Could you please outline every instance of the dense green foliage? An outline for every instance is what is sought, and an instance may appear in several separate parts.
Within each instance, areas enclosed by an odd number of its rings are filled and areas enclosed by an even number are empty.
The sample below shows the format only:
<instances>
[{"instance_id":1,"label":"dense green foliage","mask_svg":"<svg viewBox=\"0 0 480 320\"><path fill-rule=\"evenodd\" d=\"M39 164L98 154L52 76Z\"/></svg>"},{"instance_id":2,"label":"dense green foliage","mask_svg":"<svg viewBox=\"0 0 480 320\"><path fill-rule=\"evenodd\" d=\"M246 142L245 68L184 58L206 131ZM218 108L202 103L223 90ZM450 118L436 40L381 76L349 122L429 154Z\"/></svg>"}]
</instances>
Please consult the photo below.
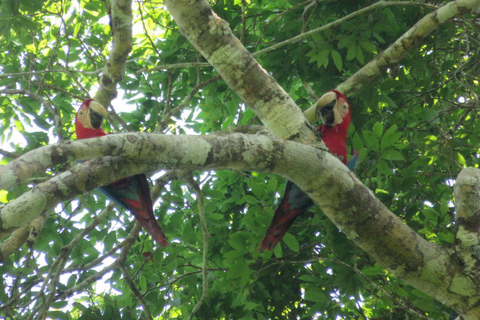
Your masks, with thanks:
<instances>
[{"instance_id":1,"label":"dense green foliage","mask_svg":"<svg viewBox=\"0 0 480 320\"><path fill-rule=\"evenodd\" d=\"M195 317L199 319L293 319L302 318L333 319L400 319L420 319L420 315L435 319L448 319L451 310L389 274L350 241L316 207L298 219L274 252L257 252L284 186L284 178L253 172L218 171L193 173L203 190L209 234L209 293ZM361 154L357 175L389 209L428 240L448 247L454 239L452 183L463 166L479 167L480 136L478 91L480 72L480 27L470 14L441 26L398 65L392 66L378 79L349 98L354 113L347 146ZM75 139L73 121L77 106L98 89L98 77L108 57L111 40L107 1L71 1L3 0L0 16L0 140L4 148L17 154L60 141ZM166 113L179 106L196 86L217 76L212 67L196 67L197 62L205 62L180 33L160 2L134 2L134 42L124 80L119 85L119 97L111 103L124 123L113 116L104 129L114 132L139 131L173 134L209 134L247 124L262 124L221 79L208 84L169 119ZM143 312L135 295L118 268L66 299L45 301L52 288L44 281L58 270L52 266L64 247L106 206L106 199L96 191L60 205L48 218L36 243L30 248L25 245L0 265L3 281L0 290L1 313L7 319L19 319L50 304L48 316L53 319L139 319ZM432 9L416 5L400 5L374 9L335 27L255 57L304 110L314 102L303 84L307 83L318 96L343 82L387 47ZM199 224L197 194L185 182L173 180L164 187L155 212L172 245L165 249L154 249L152 239L143 231L130 251L125 264L154 319L187 318L202 294L202 231ZM373 1L339 1L253 0L243 1L221 0L210 2L214 11L225 20L252 53L338 19L371 4ZM94 268L85 265L110 251L125 237L134 225L131 213L114 210L74 248L58 282L58 294L75 286L111 263L106 259ZM0 193L1 204L16 198L32 185L24 185ZM70 163L47 172L38 182L69 168ZM2 150L2 166L15 156ZM153 68L180 63L190 65L159 70ZM153 252L153 260L144 257L144 252ZM107 254L116 259L119 250Z\"/></svg>"}]
</instances>

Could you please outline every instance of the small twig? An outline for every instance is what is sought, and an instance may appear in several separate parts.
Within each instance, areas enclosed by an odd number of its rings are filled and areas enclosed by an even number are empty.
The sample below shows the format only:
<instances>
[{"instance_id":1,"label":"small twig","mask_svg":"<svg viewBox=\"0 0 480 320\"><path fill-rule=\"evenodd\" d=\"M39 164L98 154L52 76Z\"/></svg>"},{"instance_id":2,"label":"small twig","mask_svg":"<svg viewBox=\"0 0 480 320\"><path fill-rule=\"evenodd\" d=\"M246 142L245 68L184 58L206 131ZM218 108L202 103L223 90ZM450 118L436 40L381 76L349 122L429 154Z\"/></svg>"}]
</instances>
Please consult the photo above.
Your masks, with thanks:
<instances>
[{"instance_id":1,"label":"small twig","mask_svg":"<svg viewBox=\"0 0 480 320\"><path fill-rule=\"evenodd\" d=\"M253 56L257 56L277 49L288 44L291 44L311 35L327 29L331 28L344 22L352 18L379 7L383 7L403 5L415 5L419 6L432 8L437 9L437 6L432 5L428 4L408 1L397 1L393 2L381 1L361 9L332 22L325 25L306 32L294 37L258 51L252 54Z\"/></svg>"},{"instance_id":2,"label":"small twig","mask_svg":"<svg viewBox=\"0 0 480 320\"><path fill-rule=\"evenodd\" d=\"M245 15L246 7L246 0L242 0L241 3L241 8L242 24L241 22L242 27L240 37L240 41L243 45L245 43L246 27L246 13Z\"/></svg>"},{"instance_id":3,"label":"small twig","mask_svg":"<svg viewBox=\"0 0 480 320\"><path fill-rule=\"evenodd\" d=\"M128 126L126 122L118 115L113 107L111 107L109 111L109 113L110 117L116 120L123 128L126 132L130 132L131 131ZM116 131L119 131L118 128L117 129L115 125L114 127L118 130ZM112 124L113 126L113 124L110 120L110 124Z\"/></svg>"},{"instance_id":4,"label":"small twig","mask_svg":"<svg viewBox=\"0 0 480 320\"><path fill-rule=\"evenodd\" d=\"M127 237L123 240L121 244L122 250L118 258L112 264L97 272L93 275L89 277L77 285L69 289L64 291L57 295L57 300L63 300L68 297L74 294L75 292L80 291L104 276L107 273L114 270L115 268L124 264L128 255L129 251L133 245L138 234L141 229L141 225L136 222L133 228Z\"/></svg>"},{"instance_id":5,"label":"small twig","mask_svg":"<svg viewBox=\"0 0 480 320\"><path fill-rule=\"evenodd\" d=\"M56 124L57 134L59 138L59 142L63 140L62 133L62 121L60 116L57 111L48 100L44 99L42 96L35 92L25 89L7 89L5 90L1 90L0 93L9 94L19 94L23 95L28 96L42 103L46 110L52 115L54 119Z\"/></svg>"},{"instance_id":6,"label":"small twig","mask_svg":"<svg viewBox=\"0 0 480 320\"><path fill-rule=\"evenodd\" d=\"M199 185L191 178L188 182L190 186L194 189L197 195L199 217L203 235L203 255L202 268L203 288L201 297L196 304L193 309L188 318L188 320L192 320L194 316L203 303L206 296L209 288L208 283L208 262L209 240L210 234L209 234L205 215L204 196L201 190Z\"/></svg>"},{"instance_id":7,"label":"small twig","mask_svg":"<svg viewBox=\"0 0 480 320\"><path fill-rule=\"evenodd\" d=\"M49 73L65 73L66 69L56 69L54 70L45 70L33 71L29 71L14 73L4 74L0 75L0 79L4 78L15 77L24 76L24 75L28 76L39 75ZM89 76L92 75L98 75L102 70L91 71L85 72L87 71L76 70L72 70L68 69L70 72L79 73Z\"/></svg>"},{"instance_id":8,"label":"small twig","mask_svg":"<svg viewBox=\"0 0 480 320\"><path fill-rule=\"evenodd\" d=\"M303 84L305 88L306 89L309 96L313 101L317 101L319 97L317 96L311 87L307 82L303 82Z\"/></svg>"},{"instance_id":9,"label":"small twig","mask_svg":"<svg viewBox=\"0 0 480 320\"><path fill-rule=\"evenodd\" d=\"M173 109L168 112L164 114L162 119L158 126L162 128L165 128L167 123L173 115L177 113L187 106L189 102L193 99L194 95L201 89L210 84L218 80L222 76L218 75L206 81L195 86L192 90L182 102L182 103Z\"/></svg>"},{"instance_id":10,"label":"small twig","mask_svg":"<svg viewBox=\"0 0 480 320\"><path fill-rule=\"evenodd\" d=\"M11 152L1 149L0 150L0 154L4 156L4 157L13 158L13 159L17 158L21 156L21 154L19 154Z\"/></svg>"},{"instance_id":11,"label":"small twig","mask_svg":"<svg viewBox=\"0 0 480 320\"><path fill-rule=\"evenodd\" d=\"M191 62L187 63L181 63L166 65L157 66L150 68L142 68L137 70L136 73L137 74L144 72L151 72L164 70L180 68L194 68L205 67L209 67L213 68L213 67L210 63L206 62Z\"/></svg>"},{"instance_id":12,"label":"small twig","mask_svg":"<svg viewBox=\"0 0 480 320\"><path fill-rule=\"evenodd\" d=\"M153 320L152 316L144 299L142 295L136 286L128 271L124 265L119 265L120 270L121 270L125 280L135 296L141 305L142 305L145 316L148 320Z\"/></svg>"},{"instance_id":13,"label":"small twig","mask_svg":"<svg viewBox=\"0 0 480 320\"><path fill-rule=\"evenodd\" d=\"M270 24L277 19L287 14L288 13L306 5L308 6L310 3L319 1L321 0L309 0L298 4L293 7L279 13L276 13L277 15L268 21L265 25L258 38L255 48L256 49L260 43L263 37L263 35ZM321 1L325 1L327 0L323 0Z\"/></svg>"}]
</instances>

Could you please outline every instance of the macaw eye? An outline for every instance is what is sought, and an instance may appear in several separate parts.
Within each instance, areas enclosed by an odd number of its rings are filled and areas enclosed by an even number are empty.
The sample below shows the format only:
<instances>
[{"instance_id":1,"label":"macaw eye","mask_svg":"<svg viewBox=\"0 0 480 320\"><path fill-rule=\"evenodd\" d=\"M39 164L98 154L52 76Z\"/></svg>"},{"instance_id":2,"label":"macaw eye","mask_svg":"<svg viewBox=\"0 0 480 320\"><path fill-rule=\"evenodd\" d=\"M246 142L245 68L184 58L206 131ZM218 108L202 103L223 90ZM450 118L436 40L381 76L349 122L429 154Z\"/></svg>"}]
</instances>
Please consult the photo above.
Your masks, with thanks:
<instances>
[{"instance_id":1,"label":"macaw eye","mask_svg":"<svg viewBox=\"0 0 480 320\"><path fill-rule=\"evenodd\" d=\"M83 111L81 111L80 110L79 115L83 115Z\"/></svg>"}]
</instances>

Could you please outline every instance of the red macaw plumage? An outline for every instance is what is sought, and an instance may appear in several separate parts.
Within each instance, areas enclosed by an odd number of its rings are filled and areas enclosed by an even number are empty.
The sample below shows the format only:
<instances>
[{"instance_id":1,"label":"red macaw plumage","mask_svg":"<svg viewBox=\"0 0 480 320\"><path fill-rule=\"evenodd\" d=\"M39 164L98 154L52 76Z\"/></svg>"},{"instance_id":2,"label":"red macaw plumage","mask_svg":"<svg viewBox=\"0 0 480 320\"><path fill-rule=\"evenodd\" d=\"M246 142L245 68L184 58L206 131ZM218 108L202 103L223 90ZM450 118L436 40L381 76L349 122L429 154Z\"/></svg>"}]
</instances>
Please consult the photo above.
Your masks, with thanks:
<instances>
[{"instance_id":1,"label":"red macaw plumage","mask_svg":"<svg viewBox=\"0 0 480 320\"><path fill-rule=\"evenodd\" d=\"M153 206L150 194L149 186L145 174L139 174L116 181L106 186L99 187L99 189L115 202L124 208L131 211L146 231L162 246L169 246L166 236L155 218L153 211ZM75 128L78 139L85 139L104 136L107 134L101 127L104 118L107 117L107 112L103 106L92 99L89 99L84 101L81 107L77 112L75 120Z\"/></svg>"},{"instance_id":2,"label":"red macaw plumage","mask_svg":"<svg viewBox=\"0 0 480 320\"><path fill-rule=\"evenodd\" d=\"M322 120L322 125L318 126L316 131L320 133L321 138L328 148L330 152L339 158L343 163L347 165L347 155L346 138L351 120L351 111L346 97L336 90L332 90L321 97L317 103L316 109ZM278 207L275 212L271 225L267 229L266 234L260 246L259 251L264 250L272 250L281 239L297 217L313 205L313 201L300 188L290 181L287 180L284 195ZM358 155L351 160L348 166L352 171L358 162Z\"/></svg>"}]
</instances>

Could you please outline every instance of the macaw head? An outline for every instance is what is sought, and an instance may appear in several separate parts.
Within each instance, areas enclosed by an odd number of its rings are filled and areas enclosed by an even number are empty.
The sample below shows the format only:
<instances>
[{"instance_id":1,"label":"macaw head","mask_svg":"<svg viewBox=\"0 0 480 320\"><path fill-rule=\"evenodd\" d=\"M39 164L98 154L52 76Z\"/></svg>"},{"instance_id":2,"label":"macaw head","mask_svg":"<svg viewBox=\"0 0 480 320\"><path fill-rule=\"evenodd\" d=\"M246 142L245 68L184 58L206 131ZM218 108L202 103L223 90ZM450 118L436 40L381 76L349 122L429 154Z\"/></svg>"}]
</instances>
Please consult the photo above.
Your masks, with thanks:
<instances>
[{"instance_id":1,"label":"macaw head","mask_svg":"<svg viewBox=\"0 0 480 320\"><path fill-rule=\"evenodd\" d=\"M331 91L326 93L317 101L316 111L322 121L323 125L331 127L336 127L342 124L347 124L347 129L350 123L351 114L349 105L348 101L345 96L336 90Z\"/></svg>"},{"instance_id":2,"label":"macaw head","mask_svg":"<svg viewBox=\"0 0 480 320\"><path fill-rule=\"evenodd\" d=\"M82 139L96 137L105 135L105 133L101 127L104 118L108 116L106 109L99 103L92 99L88 99L83 102L81 106L77 112L75 120L75 128L78 139Z\"/></svg>"}]
</instances>

